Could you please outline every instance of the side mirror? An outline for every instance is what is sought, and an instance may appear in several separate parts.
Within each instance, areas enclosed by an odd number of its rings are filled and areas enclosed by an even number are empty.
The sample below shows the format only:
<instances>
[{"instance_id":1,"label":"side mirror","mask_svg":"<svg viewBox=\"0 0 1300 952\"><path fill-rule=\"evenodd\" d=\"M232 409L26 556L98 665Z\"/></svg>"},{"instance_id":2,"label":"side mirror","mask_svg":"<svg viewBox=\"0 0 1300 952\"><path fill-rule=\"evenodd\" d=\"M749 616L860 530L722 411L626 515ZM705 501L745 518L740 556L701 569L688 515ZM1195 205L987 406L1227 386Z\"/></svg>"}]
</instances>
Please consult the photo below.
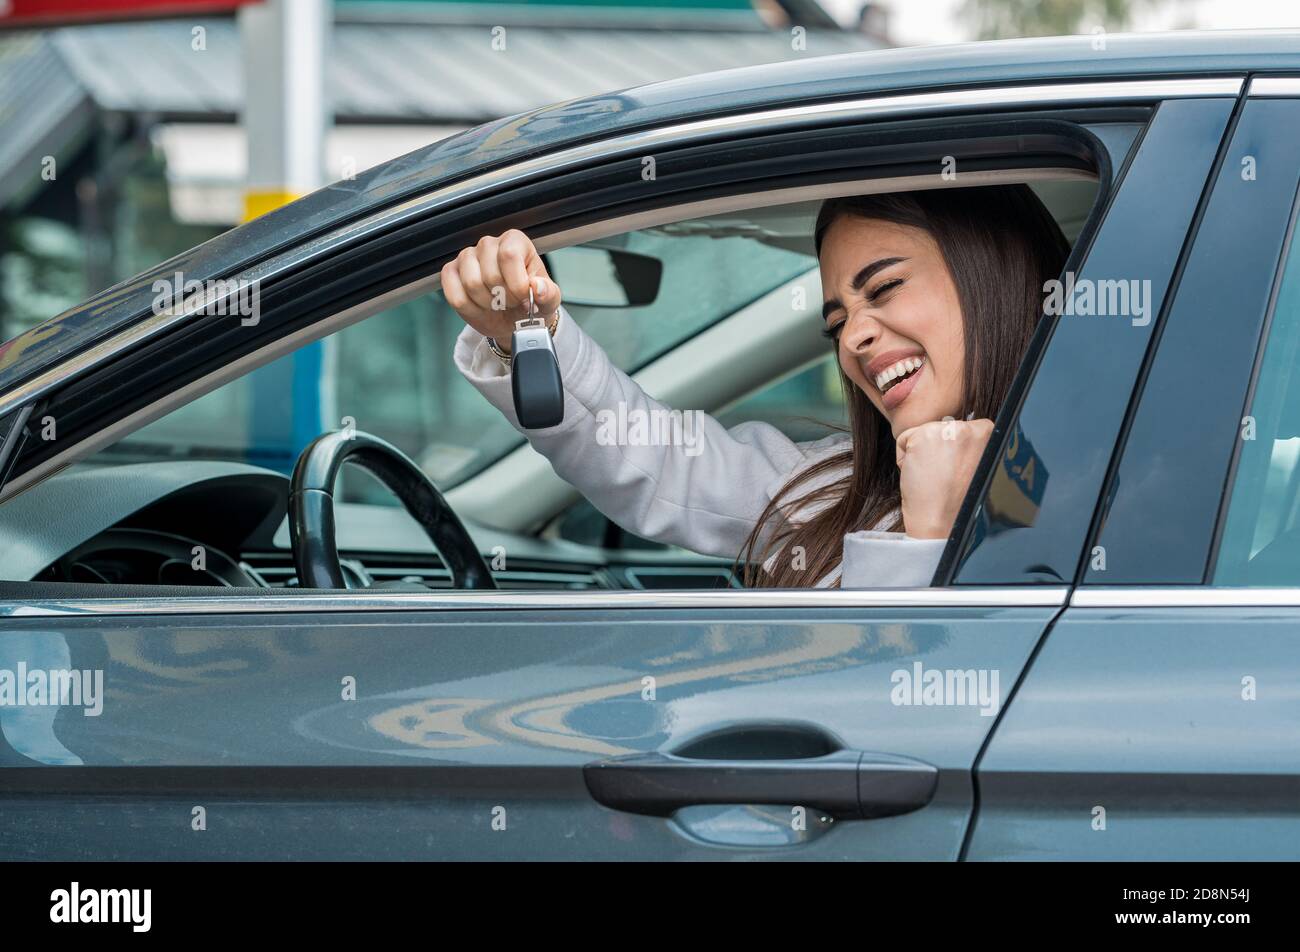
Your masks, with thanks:
<instances>
[{"instance_id":1,"label":"side mirror","mask_svg":"<svg viewBox=\"0 0 1300 952\"><path fill-rule=\"evenodd\" d=\"M562 289L565 304L592 307L641 307L653 303L657 296L662 275L663 264L659 259L627 251L586 246L576 246L557 250L544 255L549 273Z\"/></svg>"}]
</instances>

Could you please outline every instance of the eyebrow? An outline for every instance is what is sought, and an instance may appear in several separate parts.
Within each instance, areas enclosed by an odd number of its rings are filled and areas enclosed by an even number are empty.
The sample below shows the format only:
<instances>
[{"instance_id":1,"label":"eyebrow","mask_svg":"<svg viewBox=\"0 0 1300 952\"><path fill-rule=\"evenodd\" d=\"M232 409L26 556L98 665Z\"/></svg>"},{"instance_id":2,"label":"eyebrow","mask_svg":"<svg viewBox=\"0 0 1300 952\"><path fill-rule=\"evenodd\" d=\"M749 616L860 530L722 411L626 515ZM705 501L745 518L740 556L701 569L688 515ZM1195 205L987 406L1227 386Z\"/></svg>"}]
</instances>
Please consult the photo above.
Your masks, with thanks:
<instances>
[{"instance_id":1,"label":"eyebrow","mask_svg":"<svg viewBox=\"0 0 1300 952\"><path fill-rule=\"evenodd\" d=\"M879 272L898 263L908 260L904 257L890 257L876 260L862 268L855 276L851 283L852 290L858 291ZM844 306L838 298L825 301L822 311L823 322L836 310Z\"/></svg>"}]
</instances>

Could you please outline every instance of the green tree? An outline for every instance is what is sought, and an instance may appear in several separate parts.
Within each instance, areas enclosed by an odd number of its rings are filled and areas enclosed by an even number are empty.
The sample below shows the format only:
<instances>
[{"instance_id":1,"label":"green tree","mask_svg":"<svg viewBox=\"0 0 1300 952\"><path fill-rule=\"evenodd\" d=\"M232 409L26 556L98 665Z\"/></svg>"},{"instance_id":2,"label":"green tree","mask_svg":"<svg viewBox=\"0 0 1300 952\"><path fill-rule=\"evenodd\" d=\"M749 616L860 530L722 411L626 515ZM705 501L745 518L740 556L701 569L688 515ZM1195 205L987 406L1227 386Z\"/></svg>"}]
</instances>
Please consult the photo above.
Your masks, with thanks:
<instances>
[{"instance_id":1,"label":"green tree","mask_svg":"<svg viewBox=\"0 0 1300 952\"><path fill-rule=\"evenodd\" d=\"M1166 0L964 0L958 15L974 27L978 39L993 39L1036 36L1071 35L1101 27L1108 32L1118 32L1126 28L1137 9L1161 5Z\"/></svg>"}]
</instances>

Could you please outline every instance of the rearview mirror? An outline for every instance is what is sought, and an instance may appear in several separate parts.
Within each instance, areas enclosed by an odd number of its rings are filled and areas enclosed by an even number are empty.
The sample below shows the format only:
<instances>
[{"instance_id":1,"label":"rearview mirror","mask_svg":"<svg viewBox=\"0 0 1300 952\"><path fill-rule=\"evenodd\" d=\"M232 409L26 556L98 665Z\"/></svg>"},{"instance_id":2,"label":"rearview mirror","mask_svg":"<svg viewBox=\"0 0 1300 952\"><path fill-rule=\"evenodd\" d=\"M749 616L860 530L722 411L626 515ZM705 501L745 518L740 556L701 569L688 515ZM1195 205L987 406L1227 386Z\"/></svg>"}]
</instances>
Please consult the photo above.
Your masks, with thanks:
<instances>
[{"instance_id":1,"label":"rearview mirror","mask_svg":"<svg viewBox=\"0 0 1300 952\"><path fill-rule=\"evenodd\" d=\"M562 290L565 304L592 307L641 307L651 304L656 299L662 275L662 261L649 256L616 249L607 249L588 246L575 246L554 251L544 256L549 273Z\"/></svg>"}]
</instances>

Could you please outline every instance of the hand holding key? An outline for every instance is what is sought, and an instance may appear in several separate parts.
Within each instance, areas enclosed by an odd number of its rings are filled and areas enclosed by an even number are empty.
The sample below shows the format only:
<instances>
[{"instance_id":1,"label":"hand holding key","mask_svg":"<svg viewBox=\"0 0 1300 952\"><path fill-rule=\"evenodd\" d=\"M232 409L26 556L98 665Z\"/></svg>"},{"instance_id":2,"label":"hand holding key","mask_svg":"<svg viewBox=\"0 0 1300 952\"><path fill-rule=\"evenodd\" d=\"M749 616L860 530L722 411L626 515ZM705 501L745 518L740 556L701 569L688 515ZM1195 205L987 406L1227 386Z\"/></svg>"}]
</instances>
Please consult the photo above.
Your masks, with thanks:
<instances>
[{"instance_id":1,"label":"hand holding key","mask_svg":"<svg viewBox=\"0 0 1300 952\"><path fill-rule=\"evenodd\" d=\"M541 258L532 242L522 231L511 229L498 236L484 236L476 245L465 248L441 269L442 290L447 301L464 321L484 336L492 338L503 351L509 351L516 322L528 316L530 284L538 316L549 323L561 302L561 289L552 281Z\"/></svg>"}]
</instances>

